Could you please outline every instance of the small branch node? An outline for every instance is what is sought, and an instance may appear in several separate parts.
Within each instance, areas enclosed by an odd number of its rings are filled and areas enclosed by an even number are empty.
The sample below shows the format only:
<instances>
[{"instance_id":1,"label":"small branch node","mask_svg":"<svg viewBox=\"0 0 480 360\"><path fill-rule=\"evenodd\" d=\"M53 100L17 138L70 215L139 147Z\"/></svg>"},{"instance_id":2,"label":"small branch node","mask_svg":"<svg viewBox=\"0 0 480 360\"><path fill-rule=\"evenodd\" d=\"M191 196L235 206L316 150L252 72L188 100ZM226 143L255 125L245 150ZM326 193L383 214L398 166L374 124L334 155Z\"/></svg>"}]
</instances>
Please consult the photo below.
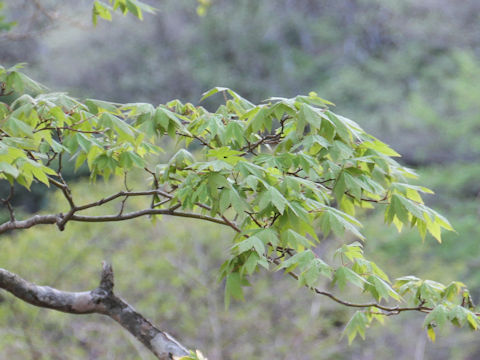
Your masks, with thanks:
<instances>
[{"instance_id":1,"label":"small branch node","mask_svg":"<svg viewBox=\"0 0 480 360\"><path fill-rule=\"evenodd\" d=\"M114 281L114 277L112 265L105 261L102 262L102 267L101 278L99 288L108 292L109 293L113 293Z\"/></svg>"}]
</instances>

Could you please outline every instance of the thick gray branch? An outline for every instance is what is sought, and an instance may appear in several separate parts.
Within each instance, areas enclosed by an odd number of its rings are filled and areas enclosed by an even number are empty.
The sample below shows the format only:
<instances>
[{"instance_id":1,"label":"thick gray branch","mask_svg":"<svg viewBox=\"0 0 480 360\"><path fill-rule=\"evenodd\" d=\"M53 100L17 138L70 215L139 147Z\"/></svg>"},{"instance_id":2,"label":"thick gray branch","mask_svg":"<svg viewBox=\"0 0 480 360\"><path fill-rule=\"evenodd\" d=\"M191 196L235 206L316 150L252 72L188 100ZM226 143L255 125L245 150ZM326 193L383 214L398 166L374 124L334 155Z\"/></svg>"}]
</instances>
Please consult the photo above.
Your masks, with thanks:
<instances>
[{"instance_id":1,"label":"thick gray branch","mask_svg":"<svg viewBox=\"0 0 480 360\"><path fill-rule=\"evenodd\" d=\"M43 224L54 224L58 223L62 218L58 215L36 215L28 219L19 221L9 221L4 223L0 225L0 234L10 230L20 229L24 229L32 227L36 225Z\"/></svg>"},{"instance_id":2,"label":"thick gray branch","mask_svg":"<svg viewBox=\"0 0 480 360\"><path fill-rule=\"evenodd\" d=\"M113 291L114 281L112 268L108 263L104 263L99 287L91 291L81 292L65 292L46 286L38 286L23 279L15 274L0 268L0 288L5 290L22 300L38 307L47 308L72 314L87 314L96 313L109 316L120 324L153 352L159 359L166 360L178 358L188 354L188 350L167 333L158 329L121 298L116 296Z\"/></svg>"}]
</instances>

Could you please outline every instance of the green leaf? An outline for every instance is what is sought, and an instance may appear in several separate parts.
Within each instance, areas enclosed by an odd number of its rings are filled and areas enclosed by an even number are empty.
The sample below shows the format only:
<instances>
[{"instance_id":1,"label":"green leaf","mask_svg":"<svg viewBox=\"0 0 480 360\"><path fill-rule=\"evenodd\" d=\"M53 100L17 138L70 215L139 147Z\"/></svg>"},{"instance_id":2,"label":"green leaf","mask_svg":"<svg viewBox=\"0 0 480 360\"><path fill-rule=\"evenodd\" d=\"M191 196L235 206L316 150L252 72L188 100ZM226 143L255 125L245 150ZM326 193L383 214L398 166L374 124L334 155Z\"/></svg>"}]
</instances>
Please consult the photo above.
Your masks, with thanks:
<instances>
[{"instance_id":1,"label":"green leaf","mask_svg":"<svg viewBox=\"0 0 480 360\"><path fill-rule=\"evenodd\" d=\"M12 116L10 116L7 121L5 125L13 132L13 135L19 136L23 136L32 137L33 135L33 131L32 127L27 124L27 123Z\"/></svg>"},{"instance_id":2,"label":"green leaf","mask_svg":"<svg viewBox=\"0 0 480 360\"><path fill-rule=\"evenodd\" d=\"M225 293L225 306L227 310L230 303L230 298L232 297L237 300L241 300L244 301L243 286L248 285L248 282L237 272L227 274L226 278Z\"/></svg>"},{"instance_id":3,"label":"green leaf","mask_svg":"<svg viewBox=\"0 0 480 360\"><path fill-rule=\"evenodd\" d=\"M12 71L6 78L6 84L7 88L10 88L14 90L18 93L23 93L24 89L24 85L23 80L19 72L15 71Z\"/></svg>"},{"instance_id":4,"label":"green leaf","mask_svg":"<svg viewBox=\"0 0 480 360\"><path fill-rule=\"evenodd\" d=\"M252 249L253 248L257 253L262 258L265 252L265 248L264 244L262 240L256 236L251 236L237 244L232 248L237 251L238 251L238 254L241 254Z\"/></svg>"},{"instance_id":5,"label":"green leaf","mask_svg":"<svg viewBox=\"0 0 480 360\"><path fill-rule=\"evenodd\" d=\"M449 313L448 309L443 305L438 305L426 316L424 322L424 326L429 326L433 324L441 327L442 326L447 322Z\"/></svg>"},{"instance_id":6,"label":"green leaf","mask_svg":"<svg viewBox=\"0 0 480 360\"><path fill-rule=\"evenodd\" d=\"M295 231L289 228L286 232L282 233L282 238L285 239L285 243L290 247L297 250L303 251L304 248L308 248L314 245L313 244L309 239L308 239Z\"/></svg>"},{"instance_id":7,"label":"green leaf","mask_svg":"<svg viewBox=\"0 0 480 360\"><path fill-rule=\"evenodd\" d=\"M346 185L344 172L342 171L338 177L335 183L335 185L333 191L336 197L337 201L337 202L341 202L343 196L344 196L346 189Z\"/></svg>"},{"instance_id":8,"label":"green leaf","mask_svg":"<svg viewBox=\"0 0 480 360\"><path fill-rule=\"evenodd\" d=\"M38 180L48 186L49 186L49 181L47 175L47 174L52 175L56 174L55 171L32 160L28 159L27 160L27 161L23 163L22 170L23 174L30 174L30 176L33 176Z\"/></svg>"},{"instance_id":9,"label":"green leaf","mask_svg":"<svg viewBox=\"0 0 480 360\"><path fill-rule=\"evenodd\" d=\"M224 92L230 89L226 88L227 87L215 87L210 90L202 94L202 98L200 99L200 103L201 102L207 98L213 95L218 93L219 92Z\"/></svg>"},{"instance_id":10,"label":"green leaf","mask_svg":"<svg viewBox=\"0 0 480 360\"><path fill-rule=\"evenodd\" d=\"M180 149L178 152L173 155L169 162L170 164L175 165L178 169L182 169L194 163L196 161L195 160L192 154L188 151L184 149Z\"/></svg>"},{"instance_id":11,"label":"green leaf","mask_svg":"<svg viewBox=\"0 0 480 360\"><path fill-rule=\"evenodd\" d=\"M443 297L449 301L453 301L461 292L464 287L465 289L465 284L464 284L460 282L451 282L445 289L443 295Z\"/></svg>"},{"instance_id":12,"label":"green leaf","mask_svg":"<svg viewBox=\"0 0 480 360\"><path fill-rule=\"evenodd\" d=\"M394 197L414 216L420 219L424 219L424 212L425 208L424 205L416 203L400 195L396 194L392 195L392 197Z\"/></svg>"},{"instance_id":13,"label":"green leaf","mask_svg":"<svg viewBox=\"0 0 480 360\"><path fill-rule=\"evenodd\" d=\"M262 262L263 260L267 261L262 257L260 256L255 252L251 252L247 260L244 264L242 269L247 275L251 275L255 270L256 269L258 264ZM268 267L268 262L267 264L267 269Z\"/></svg>"},{"instance_id":14,"label":"green leaf","mask_svg":"<svg viewBox=\"0 0 480 360\"><path fill-rule=\"evenodd\" d=\"M140 20L143 20L143 17L141 9L139 8L134 0L126 0L126 6L129 11Z\"/></svg>"},{"instance_id":15,"label":"green leaf","mask_svg":"<svg viewBox=\"0 0 480 360\"><path fill-rule=\"evenodd\" d=\"M408 223L409 220L408 215L408 211L407 209L402 202L399 195L393 194L391 198L391 202L389 207L387 211L392 215L396 216L403 224Z\"/></svg>"},{"instance_id":16,"label":"green leaf","mask_svg":"<svg viewBox=\"0 0 480 360\"><path fill-rule=\"evenodd\" d=\"M418 290L420 298L424 300L429 302L434 303L439 299L440 299L446 287L442 284L431 280L424 280L420 286Z\"/></svg>"},{"instance_id":17,"label":"green leaf","mask_svg":"<svg viewBox=\"0 0 480 360\"><path fill-rule=\"evenodd\" d=\"M0 161L0 172L10 175L14 178L17 178L19 174L19 170L17 168L10 164L6 162L2 161Z\"/></svg>"},{"instance_id":18,"label":"green leaf","mask_svg":"<svg viewBox=\"0 0 480 360\"><path fill-rule=\"evenodd\" d=\"M368 318L363 311L357 311L352 317L347 324L343 332L342 337L346 334L350 345L357 335L360 335L365 340L365 333L366 329L369 324Z\"/></svg>"},{"instance_id":19,"label":"green leaf","mask_svg":"<svg viewBox=\"0 0 480 360\"><path fill-rule=\"evenodd\" d=\"M279 242L278 236L277 232L273 229L269 228L264 228L266 229L261 229L254 232L255 236L261 239L264 244L269 244L272 246L277 246Z\"/></svg>"},{"instance_id":20,"label":"green leaf","mask_svg":"<svg viewBox=\"0 0 480 360\"><path fill-rule=\"evenodd\" d=\"M92 21L95 26L97 23L97 17L99 16L103 19L108 20L106 21L111 21L112 19L110 11L111 11L111 7L106 4L102 3L98 1L95 1L93 6L92 13Z\"/></svg>"},{"instance_id":21,"label":"green leaf","mask_svg":"<svg viewBox=\"0 0 480 360\"><path fill-rule=\"evenodd\" d=\"M321 127L322 117L319 113L320 110L313 107L307 104L302 104L300 107L299 114L299 118L308 123L312 126L313 129L317 129Z\"/></svg>"},{"instance_id":22,"label":"green leaf","mask_svg":"<svg viewBox=\"0 0 480 360\"><path fill-rule=\"evenodd\" d=\"M434 327L432 325L428 325L427 328L427 335L429 339L433 342L435 342L436 338L436 333L435 335Z\"/></svg>"},{"instance_id":23,"label":"green leaf","mask_svg":"<svg viewBox=\"0 0 480 360\"><path fill-rule=\"evenodd\" d=\"M350 269L344 266L340 266L335 272L333 279L333 284L338 284L339 288L342 289L344 288L347 282L351 283L356 286L363 289L364 285L368 283L368 281Z\"/></svg>"},{"instance_id":24,"label":"green leaf","mask_svg":"<svg viewBox=\"0 0 480 360\"><path fill-rule=\"evenodd\" d=\"M282 193L272 186L270 186L267 191L266 196L268 196L270 203L272 203L276 209L277 209L280 214L283 214L286 206L289 204L285 197L282 194Z\"/></svg>"},{"instance_id":25,"label":"green leaf","mask_svg":"<svg viewBox=\"0 0 480 360\"><path fill-rule=\"evenodd\" d=\"M321 226L322 230L325 234L326 237L332 228L338 236L342 235L345 229L349 231L359 238L364 240L364 237L356 227L362 225L354 218L345 213L344 213L337 209L330 207L325 207L321 219Z\"/></svg>"},{"instance_id":26,"label":"green leaf","mask_svg":"<svg viewBox=\"0 0 480 360\"><path fill-rule=\"evenodd\" d=\"M232 140L236 141L242 147L245 143L245 137L244 133L245 131L242 125L243 124L238 121L231 121L227 124L226 129L224 135L224 141L227 143Z\"/></svg>"},{"instance_id":27,"label":"green leaf","mask_svg":"<svg viewBox=\"0 0 480 360\"><path fill-rule=\"evenodd\" d=\"M213 149L209 150L207 154L208 157L213 157L220 160L224 161L232 165L236 164L240 161L245 161L245 159L239 155L243 154L243 152L241 151L233 150L227 147L220 147L222 148Z\"/></svg>"},{"instance_id":28,"label":"green leaf","mask_svg":"<svg viewBox=\"0 0 480 360\"><path fill-rule=\"evenodd\" d=\"M349 259L351 261L353 261L360 258L363 259L363 248L362 244L358 242L355 242L351 244L345 244L341 247L335 251L334 256L342 256L342 255Z\"/></svg>"},{"instance_id":29,"label":"green leaf","mask_svg":"<svg viewBox=\"0 0 480 360\"><path fill-rule=\"evenodd\" d=\"M416 292L419 287L423 282L418 278L414 276L405 276L407 277L402 277L395 280L394 288L398 289L398 292L402 295L406 294L407 293L412 293Z\"/></svg>"},{"instance_id":30,"label":"green leaf","mask_svg":"<svg viewBox=\"0 0 480 360\"><path fill-rule=\"evenodd\" d=\"M474 313L468 309L460 305L455 305L450 311L448 315L449 320L455 325L459 326L463 326L467 324L473 330L477 330L480 325L480 320L478 316Z\"/></svg>"},{"instance_id":31,"label":"green leaf","mask_svg":"<svg viewBox=\"0 0 480 360\"><path fill-rule=\"evenodd\" d=\"M374 139L370 141L366 141L362 143L362 146L376 151L381 154L394 157L400 157L401 155L399 154L384 143L372 137Z\"/></svg>"},{"instance_id":32,"label":"green leaf","mask_svg":"<svg viewBox=\"0 0 480 360\"><path fill-rule=\"evenodd\" d=\"M132 151L126 151L122 153L121 153L119 157L119 165L123 168L127 169L131 169L134 166L140 168L144 168L145 164L144 160L136 153Z\"/></svg>"},{"instance_id":33,"label":"green leaf","mask_svg":"<svg viewBox=\"0 0 480 360\"><path fill-rule=\"evenodd\" d=\"M335 128L335 131L338 135L344 142L348 144L351 143L352 139L352 134L349 128L345 123L342 118L338 116L332 112L328 110L327 109L324 113L330 121L330 122L334 124Z\"/></svg>"},{"instance_id":34,"label":"green leaf","mask_svg":"<svg viewBox=\"0 0 480 360\"><path fill-rule=\"evenodd\" d=\"M318 258L314 258L309 264L306 270L301 273L299 277L299 286L305 285L308 287L314 287L318 280L321 275L328 276L326 277L331 278L332 273L333 269L322 260Z\"/></svg>"},{"instance_id":35,"label":"green leaf","mask_svg":"<svg viewBox=\"0 0 480 360\"><path fill-rule=\"evenodd\" d=\"M104 121L106 125L114 128L118 135L120 140L126 140L133 143L135 139L134 138L134 128L121 119L109 113L103 113L101 117L102 121Z\"/></svg>"},{"instance_id":36,"label":"green leaf","mask_svg":"<svg viewBox=\"0 0 480 360\"><path fill-rule=\"evenodd\" d=\"M85 104L89 107L90 111L96 114L100 112L104 112L105 111L118 114L118 110L114 103L95 99L86 99Z\"/></svg>"},{"instance_id":37,"label":"green leaf","mask_svg":"<svg viewBox=\"0 0 480 360\"><path fill-rule=\"evenodd\" d=\"M379 277L375 275L370 275L367 279L368 283L365 286L365 290L370 292L374 298L378 301L382 299L387 299L390 297L398 301L401 299L399 295L396 291L392 289L390 285Z\"/></svg>"},{"instance_id":38,"label":"green leaf","mask_svg":"<svg viewBox=\"0 0 480 360\"><path fill-rule=\"evenodd\" d=\"M277 266L276 271L283 269L287 272L293 271L294 269L298 267L301 269L305 268L309 264L312 262L315 256L311 250L305 250L298 253L286 260L281 263L281 264Z\"/></svg>"}]
</instances>

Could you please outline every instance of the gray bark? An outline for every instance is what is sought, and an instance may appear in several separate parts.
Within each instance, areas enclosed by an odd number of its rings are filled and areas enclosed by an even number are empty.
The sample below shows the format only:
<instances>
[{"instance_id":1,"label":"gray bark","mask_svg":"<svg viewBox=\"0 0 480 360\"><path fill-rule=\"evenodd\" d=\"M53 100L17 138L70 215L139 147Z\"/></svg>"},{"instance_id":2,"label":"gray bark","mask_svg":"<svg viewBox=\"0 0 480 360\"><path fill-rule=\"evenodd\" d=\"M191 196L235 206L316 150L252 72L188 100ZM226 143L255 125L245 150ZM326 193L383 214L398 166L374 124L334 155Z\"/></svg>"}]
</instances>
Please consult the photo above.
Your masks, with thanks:
<instances>
[{"instance_id":1,"label":"gray bark","mask_svg":"<svg viewBox=\"0 0 480 360\"><path fill-rule=\"evenodd\" d=\"M165 331L160 330L122 299L113 293L114 282L112 266L104 262L99 287L91 291L81 292L65 292L46 286L39 286L23 279L19 276L4 269L0 269L0 288L5 290L22 300L38 307L47 308L71 314L87 314L96 313L106 315L113 319L132 334L156 355L158 359L165 360L177 359L188 354L188 350Z\"/></svg>"}]
</instances>

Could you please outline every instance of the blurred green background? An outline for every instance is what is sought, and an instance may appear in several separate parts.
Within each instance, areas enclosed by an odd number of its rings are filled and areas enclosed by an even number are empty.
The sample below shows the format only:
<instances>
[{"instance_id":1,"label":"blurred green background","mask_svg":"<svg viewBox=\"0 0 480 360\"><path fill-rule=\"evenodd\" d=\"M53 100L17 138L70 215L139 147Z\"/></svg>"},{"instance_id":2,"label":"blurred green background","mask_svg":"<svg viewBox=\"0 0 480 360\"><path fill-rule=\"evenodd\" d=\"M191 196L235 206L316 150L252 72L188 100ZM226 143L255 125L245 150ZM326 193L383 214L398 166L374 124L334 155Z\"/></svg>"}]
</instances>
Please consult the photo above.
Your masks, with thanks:
<instances>
[{"instance_id":1,"label":"blurred green background","mask_svg":"<svg viewBox=\"0 0 480 360\"><path fill-rule=\"evenodd\" d=\"M292 96L313 91L337 104L335 111L354 120L402 154L401 163L418 169L421 183L437 192L426 201L449 218L457 232L446 235L441 246L429 237L423 244L416 232L397 233L395 229L384 226L381 214L370 213L365 216L366 251L370 258L388 270L391 278L412 274L446 283L454 279L467 283L476 299L480 297L479 223L480 207L480 2L476 0L451 1L447 0L248 0L238 1L214 0L205 16L196 15L196 0L174 0L150 1L159 11L156 16L146 15L144 22L118 16L112 22L91 27L89 10L93 1L25 0L5 0L0 18L0 64L29 63L26 72L56 91L67 91L76 96L124 102L165 102L174 98L197 103L203 92L214 86L227 86L256 102L271 96ZM455 329L441 333L435 344L427 340L419 314L403 315L387 319L386 326L375 325L369 332L365 341L358 340L351 346L338 337L353 311L313 295L280 274L262 273L254 277L246 302L235 302L227 312L223 304L223 284L217 281L217 270L228 250L229 231L211 224L165 218L152 225L148 218L120 224L70 224L62 234L53 228L41 227L0 237L0 266L38 283L69 290L84 290L96 287L101 259L113 261L117 279L117 292L146 316L178 337L189 347L202 349L210 359L480 359L479 334ZM0 291L0 357L14 359L153 359L136 340L111 321L94 315L77 317L31 307ZM59 195L34 186L31 193L22 193L17 203L25 213L39 210L60 211L64 205ZM73 174L75 193L84 194L85 200L110 192L117 184L98 184L98 193L92 194L91 186L81 173ZM320 246L327 253L344 239L330 239ZM345 291L344 298L359 296ZM14 21L18 22L12 29L5 24Z\"/></svg>"}]
</instances>

